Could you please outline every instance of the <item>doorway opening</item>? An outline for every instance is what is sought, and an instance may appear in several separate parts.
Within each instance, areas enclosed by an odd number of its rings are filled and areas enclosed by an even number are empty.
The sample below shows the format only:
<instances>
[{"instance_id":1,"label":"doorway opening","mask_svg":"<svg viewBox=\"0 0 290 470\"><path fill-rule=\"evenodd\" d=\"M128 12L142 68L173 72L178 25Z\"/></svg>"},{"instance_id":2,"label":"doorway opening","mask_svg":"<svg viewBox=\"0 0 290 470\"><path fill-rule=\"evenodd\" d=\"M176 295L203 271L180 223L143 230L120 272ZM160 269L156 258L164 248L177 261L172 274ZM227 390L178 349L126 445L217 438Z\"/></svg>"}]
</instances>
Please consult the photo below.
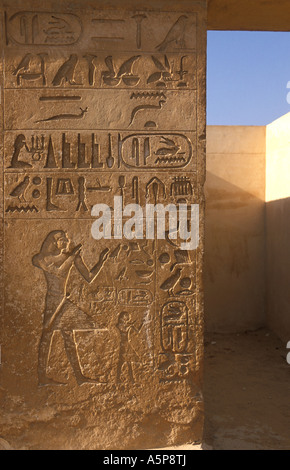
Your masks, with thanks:
<instances>
[{"instance_id":1,"label":"doorway opening","mask_svg":"<svg viewBox=\"0 0 290 470\"><path fill-rule=\"evenodd\" d=\"M206 336L205 397L206 419L205 441L217 448L234 449L238 448L259 449L287 448L289 426L286 410L290 387L289 366L286 361L287 345L290 340L290 296L289 292L290 274L290 187L289 183L290 167L290 33L210 31L208 35L207 90L207 158L205 252L205 314Z\"/></svg>"}]
</instances>

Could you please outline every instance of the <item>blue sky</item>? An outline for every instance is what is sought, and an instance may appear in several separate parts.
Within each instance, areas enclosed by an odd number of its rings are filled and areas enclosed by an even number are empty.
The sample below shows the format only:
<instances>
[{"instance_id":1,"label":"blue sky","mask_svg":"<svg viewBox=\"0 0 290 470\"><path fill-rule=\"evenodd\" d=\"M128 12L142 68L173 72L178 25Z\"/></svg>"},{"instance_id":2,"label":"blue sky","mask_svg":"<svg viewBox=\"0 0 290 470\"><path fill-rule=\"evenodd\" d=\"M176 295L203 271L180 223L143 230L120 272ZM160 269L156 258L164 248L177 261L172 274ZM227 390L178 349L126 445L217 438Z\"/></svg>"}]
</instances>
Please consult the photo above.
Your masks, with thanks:
<instances>
[{"instance_id":1,"label":"blue sky","mask_svg":"<svg viewBox=\"0 0 290 470\"><path fill-rule=\"evenodd\" d=\"M209 125L266 125L290 111L290 106L287 102L287 95L290 91L290 33L260 32L210 32L208 34L207 85L207 121ZM289 81L289 89L286 88Z\"/></svg>"}]
</instances>

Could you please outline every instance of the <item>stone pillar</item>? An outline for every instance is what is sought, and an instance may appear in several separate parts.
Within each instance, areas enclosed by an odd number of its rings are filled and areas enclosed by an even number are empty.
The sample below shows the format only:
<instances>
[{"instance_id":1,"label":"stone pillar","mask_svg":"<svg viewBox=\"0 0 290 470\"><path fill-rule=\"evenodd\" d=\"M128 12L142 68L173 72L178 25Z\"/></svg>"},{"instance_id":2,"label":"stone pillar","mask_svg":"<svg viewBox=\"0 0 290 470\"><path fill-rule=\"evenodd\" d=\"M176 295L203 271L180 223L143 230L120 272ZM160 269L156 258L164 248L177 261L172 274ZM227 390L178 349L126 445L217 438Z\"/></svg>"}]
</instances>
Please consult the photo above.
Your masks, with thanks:
<instances>
[{"instance_id":1,"label":"stone pillar","mask_svg":"<svg viewBox=\"0 0 290 470\"><path fill-rule=\"evenodd\" d=\"M5 274L1 319L0 437L15 448L40 449L130 449L160 447L201 441L203 420L202 377L203 337L202 271L203 259L203 191L205 160L205 87L206 1L200 1L60 1L48 2L5 0L1 2L2 31L1 110L3 161L1 172L1 283ZM130 204L138 204L144 209L146 204L199 204L200 224L200 243L197 249L181 249L181 236L175 239L166 226L165 239L147 238L128 239L122 236L120 214L112 220L111 239L95 240L91 228L97 217L96 203L116 211L116 196L122 196L120 211ZM122 223L128 222L130 213L125 212Z\"/></svg>"}]
</instances>

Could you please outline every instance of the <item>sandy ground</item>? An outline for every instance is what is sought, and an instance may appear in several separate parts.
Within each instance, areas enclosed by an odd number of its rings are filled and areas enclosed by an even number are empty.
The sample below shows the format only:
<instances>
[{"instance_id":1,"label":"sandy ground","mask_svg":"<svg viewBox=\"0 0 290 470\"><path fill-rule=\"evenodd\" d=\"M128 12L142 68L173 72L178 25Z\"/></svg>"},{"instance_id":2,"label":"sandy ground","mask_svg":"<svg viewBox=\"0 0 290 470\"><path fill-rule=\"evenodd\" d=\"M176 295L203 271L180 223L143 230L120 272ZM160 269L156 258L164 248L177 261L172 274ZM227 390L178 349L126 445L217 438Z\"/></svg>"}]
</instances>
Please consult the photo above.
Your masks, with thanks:
<instances>
[{"instance_id":1,"label":"sandy ground","mask_svg":"<svg viewBox=\"0 0 290 470\"><path fill-rule=\"evenodd\" d=\"M204 392L205 404L205 423L204 442L217 450L256 450L265 449L269 450L290 449L290 367L287 363L286 358L287 352L285 344L271 332L265 329L254 332L249 332L242 334L226 335L214 334L206 336L205 349Z\"/></svg>"},{"instance_id":2,"label":"sandy ground","mask_svg":"<svg viewBox=\"0 0 290 470\"><path fill-rule=\"evenodd\" d=\"M168 448L168 450L262 450L290 450L290 366L286 361L287 350L286 345L270 331L264 329L255 332L227 335L215 334L207 335L205 345L204 395L205 403L205 422L204 441L202 446L186 445L174 448ZM8 443L0 438L0 450L7 450L11 449Z\"/></svg>"}]
</instances>

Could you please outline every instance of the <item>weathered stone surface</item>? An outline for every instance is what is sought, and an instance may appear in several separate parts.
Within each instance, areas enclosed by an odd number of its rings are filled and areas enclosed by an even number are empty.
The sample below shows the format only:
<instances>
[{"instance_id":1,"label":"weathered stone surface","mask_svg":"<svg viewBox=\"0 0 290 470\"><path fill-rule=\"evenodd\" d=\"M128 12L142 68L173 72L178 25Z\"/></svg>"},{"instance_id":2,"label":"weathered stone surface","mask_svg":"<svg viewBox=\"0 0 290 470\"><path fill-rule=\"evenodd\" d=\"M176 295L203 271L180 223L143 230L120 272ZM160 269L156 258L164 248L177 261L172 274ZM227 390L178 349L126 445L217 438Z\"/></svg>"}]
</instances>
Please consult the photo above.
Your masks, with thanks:
<instances>
[{"instance_id":1,"label":"weathered stone surface","mask_svg":"<svg viewBox=\"0 0 290 470\"><path fill-rule=\"evenodd\" d=\"M3 41L2 113L1 117L3 154L1 198L1 282L4 286L1 319L1 399L0 436L14 448L43 449L151 448L201 441L203 416L201 381L203 322L202 287L204 150L205 143L205 4L193 1L191 10L166 11L166 1L161 7L129 10L115 1L115 9L101 9L103 2L89 2L85 9L84 2L52 2L44 8L35 2L7 2L2 3ZM167 236L165 240L94 240L91 234L93 205L100 203L113 207L115 195L123 196L123 204L200 203L200 245L196 251L184 251Z\"/></svg>"},{"instance_id":2,"label":"weathered stone surface","mask_svg":"<svg viewBox=\"0 0 290 470\"><path fill-rule=\"evenodd\" d=\"M208 0L208 29L219 30L235 30L258 31L289 31L289 25L290 17L289 4L288 0L243 0L243 3L239 0Z\"/></svg>"}]
</instances>

